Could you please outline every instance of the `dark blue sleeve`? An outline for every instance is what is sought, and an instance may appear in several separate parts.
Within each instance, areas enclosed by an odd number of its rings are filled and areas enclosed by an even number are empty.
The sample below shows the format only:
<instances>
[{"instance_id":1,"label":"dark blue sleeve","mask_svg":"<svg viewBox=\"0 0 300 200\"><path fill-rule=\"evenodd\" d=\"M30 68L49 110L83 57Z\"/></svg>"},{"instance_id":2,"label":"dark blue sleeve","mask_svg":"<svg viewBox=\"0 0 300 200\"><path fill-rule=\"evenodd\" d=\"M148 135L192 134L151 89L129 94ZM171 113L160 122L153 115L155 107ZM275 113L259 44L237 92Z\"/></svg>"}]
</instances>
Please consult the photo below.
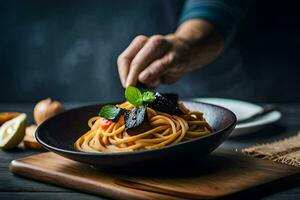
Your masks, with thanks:
<instances>
[{"instance_id":1,"label":"dark blue sleeve","mask_svg":"<svg viewBox=\"0 0 300 200\"><path fill-rule=\"evenodd\" d=\"M228 39L242 19L245 15L248 9L252 5L252 0L187 0L184 6L180 20L179 24L189 19L193 19L198 18L206 20L214 25L221 33L224 37L225 41Z\"/></svg>"}]
</instances>

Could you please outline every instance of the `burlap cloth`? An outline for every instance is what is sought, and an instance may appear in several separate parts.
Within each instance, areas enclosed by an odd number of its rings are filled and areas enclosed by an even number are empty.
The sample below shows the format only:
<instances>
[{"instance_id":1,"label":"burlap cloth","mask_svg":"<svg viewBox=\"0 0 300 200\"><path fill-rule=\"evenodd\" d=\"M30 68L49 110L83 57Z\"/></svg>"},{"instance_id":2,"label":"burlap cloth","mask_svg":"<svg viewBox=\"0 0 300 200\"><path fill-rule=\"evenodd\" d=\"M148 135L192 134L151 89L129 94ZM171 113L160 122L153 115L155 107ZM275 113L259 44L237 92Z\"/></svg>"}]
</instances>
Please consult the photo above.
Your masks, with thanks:
<instances>
[{"instance_id":1,"label":"burlap cloth","mask_svg":"<svg viewBox=\"0 0 300 200\"><path fill-rule=\"evenodd\" d=\"M295 136L282 140L270 143L255 146L243 149L242 152L246 154L251 156L274 161L294 166L300 167L300 132L297 132L299 133Z\"/></svg>"}]
</instances>

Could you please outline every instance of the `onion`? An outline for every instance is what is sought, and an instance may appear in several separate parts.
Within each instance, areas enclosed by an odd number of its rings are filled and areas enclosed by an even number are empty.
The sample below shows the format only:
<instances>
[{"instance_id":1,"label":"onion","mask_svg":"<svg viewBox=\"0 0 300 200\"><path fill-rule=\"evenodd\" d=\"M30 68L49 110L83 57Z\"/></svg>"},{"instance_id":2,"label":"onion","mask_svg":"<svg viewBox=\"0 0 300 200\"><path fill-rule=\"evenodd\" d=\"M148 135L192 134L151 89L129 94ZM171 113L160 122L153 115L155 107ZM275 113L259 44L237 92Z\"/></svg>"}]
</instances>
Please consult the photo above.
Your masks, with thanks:
<instances>
[{"instance_id":1,"label":"onion","mask_svg":"<svg viewBox=\"0 0 300 200\"><path fill-rule=\"evenodd\" d=\"M34 119L37 125L39 125L44 121L49 118L55 115L64 111L63 105L60 102L51 100L51 98L49 98L39 101L34 108L33 115L34 113Z\"/></svg>"}]
</instances>

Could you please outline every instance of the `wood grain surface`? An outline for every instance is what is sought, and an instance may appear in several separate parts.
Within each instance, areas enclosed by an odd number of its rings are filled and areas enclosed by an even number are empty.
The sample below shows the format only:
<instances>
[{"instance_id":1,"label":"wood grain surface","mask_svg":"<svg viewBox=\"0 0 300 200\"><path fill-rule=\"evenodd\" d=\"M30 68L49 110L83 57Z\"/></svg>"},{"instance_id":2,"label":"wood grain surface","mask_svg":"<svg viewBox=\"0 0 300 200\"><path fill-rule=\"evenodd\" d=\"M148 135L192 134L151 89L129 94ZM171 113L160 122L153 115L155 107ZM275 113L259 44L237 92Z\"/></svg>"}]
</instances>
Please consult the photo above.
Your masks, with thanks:
<instances>
[{"instance_id":1,"label":"wood grain surface","mask_svg":"<svg viewBox=\"0 0 300 200\"><path fill-rule=\"evenodd\" d=\"M300 168L297 168L264 160L255 159L238 154L226 152L218 151L206 158L198 159L193 163L188 163L185 165L172 166L168 169L159 171L125 175L103 172L86 165L64 158L53 153L44 153L15 160L10 164L10 171L16 174L61 186L78 190L89 193L110 197L116 199L212 199L226 196L255 187L276 181L280 179L298 175Z\"/></svg>"},{"instance_id":2,"label":"wood grain surface","mask_svg":"<svg viewBox=\"0 0 300 200\"><path fill-rule=\"evenodd\" d=\"M87 165L83 164L64 158L53 153L43 153L12 161L10 167L10 171L13 173L24 176L29 178L38 180L65 187L74 189L85 192L110 197L116 199L138 199L136 200L145 199L160 199L165 200L169 199L180 200L181 198L167 196L162 194L158 194L132 189L118 185L115 182L116 178L114 174L110 174L102 172Z\"/></svg>"}]
</instances>

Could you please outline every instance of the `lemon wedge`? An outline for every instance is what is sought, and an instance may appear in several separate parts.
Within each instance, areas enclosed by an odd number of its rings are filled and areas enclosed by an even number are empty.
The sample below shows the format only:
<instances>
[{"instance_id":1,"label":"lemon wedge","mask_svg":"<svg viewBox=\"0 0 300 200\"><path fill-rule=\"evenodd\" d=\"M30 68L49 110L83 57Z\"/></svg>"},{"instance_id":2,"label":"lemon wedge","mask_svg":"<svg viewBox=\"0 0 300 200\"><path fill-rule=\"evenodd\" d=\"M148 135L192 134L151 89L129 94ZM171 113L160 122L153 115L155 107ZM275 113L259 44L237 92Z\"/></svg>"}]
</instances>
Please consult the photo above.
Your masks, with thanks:
<instances>
[{"instance_id":1,"label":"lemon wedge","mask_svg":"<svg viewBox=\"0 0 300 200\"><path fill-rule=\"evenodd\" d=\"M24 138L26 125L26 118L27 118L26 114L23 113L12 119L4 123L0 128L0 148L6 150L11 149L17 146L22 140Z\"/></svg>"}]
</instances>

